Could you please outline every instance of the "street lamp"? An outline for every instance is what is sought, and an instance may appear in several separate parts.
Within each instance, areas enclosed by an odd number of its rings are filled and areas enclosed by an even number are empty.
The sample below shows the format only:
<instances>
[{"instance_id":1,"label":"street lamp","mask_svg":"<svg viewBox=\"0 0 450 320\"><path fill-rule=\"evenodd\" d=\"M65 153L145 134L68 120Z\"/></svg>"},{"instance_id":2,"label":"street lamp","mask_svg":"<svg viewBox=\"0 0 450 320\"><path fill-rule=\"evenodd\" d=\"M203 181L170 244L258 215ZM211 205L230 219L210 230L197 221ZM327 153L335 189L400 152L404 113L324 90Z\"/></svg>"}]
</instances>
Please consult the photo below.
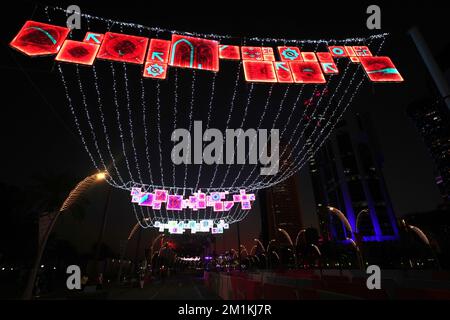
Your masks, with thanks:
<instances>
[{"instance_id":1,"label":"street lamp","mask_svg":"<svg viewBox=\"0 0 450 320\"><path fill-rule=\"evenodd\" d=\"M105 181L107 177L107 172L101 172L94 174L87 177L78 183L71 191L58 211L46 213L50 218L50 222L45 232L38 248L38 252L28 278L26 287L23 294L23 300L29 300L32 298L32 294L41 259L43 254L49 237L53 229L60 214L70 211L74 204L96 183Z\"/></svg>"},{"instance_id":2,"label":"street lamp","mask_svg":"<svg viewBox=\"0 0 450 320\"><path fill-rule=\"evenodd\" d=\"M357 214L356 221L356 232L359 233L359 224L361 215L369 213L369 210L368 209L364 209L362 210Z\"/></svg>"}]
</instances>

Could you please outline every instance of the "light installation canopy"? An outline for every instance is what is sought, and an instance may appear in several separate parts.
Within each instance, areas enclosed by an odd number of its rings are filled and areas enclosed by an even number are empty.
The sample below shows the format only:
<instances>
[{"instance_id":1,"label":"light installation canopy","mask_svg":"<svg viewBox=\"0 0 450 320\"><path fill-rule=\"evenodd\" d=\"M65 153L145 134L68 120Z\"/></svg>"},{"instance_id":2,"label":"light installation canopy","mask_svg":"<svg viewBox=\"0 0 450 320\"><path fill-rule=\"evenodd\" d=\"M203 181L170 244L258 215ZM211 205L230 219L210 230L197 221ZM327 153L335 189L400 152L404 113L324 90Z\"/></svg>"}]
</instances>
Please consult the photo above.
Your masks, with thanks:
<instances>
[{"instance_id":1,"label":"light installation canopy","mask_svg":"<svg viewBox=\"0 0 450 320\"><path fill-rule=\"evenodd\" d=\"M230 224L243 219L251 209L258 190L270 187L293 176L322 145L351 104L365 80L375 83L403 82L403 78L390 58L379 54L387 34L339 40L299 40L260 38L236 38L224 35L190 33L149 27L82 14L82 29L71 31L65 26L66 14L62 8L46 7L35 15L35 21L27 21L10 43L11 47L29 56L55 60L61 90L67 100L68 109L86 151L95 169L108 171L108 181L112 186L129 191L134 213L142 227L153 226L172 233L195 232L221 233ZM246 155L244 164L227 164L224 159L209 163L194 158L195 151L201 154L213 142L222 145L222 154L237 152L236 145L227 141L208 141L202 134L208 129L226 130L239 128L245 130L279 129L279 146L274 145L260 146L256 138L244 137ZM176 165L172 162L171 154L174 143L171 139L172 132L180 127L191 133L189 144L192 152L187 155L188 163ZM261 154L275 151L279 153L278 172L273 175L260 175L260 168L269 165L249 161L250 152Z\"/></svg>"}]
</instances>

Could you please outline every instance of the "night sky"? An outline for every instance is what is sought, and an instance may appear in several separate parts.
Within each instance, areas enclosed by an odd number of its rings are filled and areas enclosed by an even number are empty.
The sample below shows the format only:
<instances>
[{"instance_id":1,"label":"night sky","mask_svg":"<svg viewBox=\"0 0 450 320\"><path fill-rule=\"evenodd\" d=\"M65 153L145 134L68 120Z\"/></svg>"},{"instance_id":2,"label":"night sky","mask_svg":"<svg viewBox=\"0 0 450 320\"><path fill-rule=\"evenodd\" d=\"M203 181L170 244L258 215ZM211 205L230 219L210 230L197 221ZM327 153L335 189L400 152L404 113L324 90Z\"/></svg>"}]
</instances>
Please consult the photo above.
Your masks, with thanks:
<instances>
[{"instance_id":1,"label":"night sky","mask_svg":"<svg viewBox=\"0 0 450 320\"><path fill-rule=\"evenodd\" d=\"M434 209L441 201L434 181L432 161L416 129L406 114L406 107L415 100L430 93L431 82L411 40L406 33L409 27L418 25L434 54L439 55L449 46L448 22L444 8L415 4L413 9L406 4L402 6L382 5L382 32L393 33L383 51L393 59L406 81L402 84L379 86L366 85L348 112L370 111L385 159L384 172L387 185L397 215ZM93 173L94 169L67 114L66 100L55 101L45 79L57 76L51 64L32 61L6 46L25 21L31 18L36 3L31 1L15 1L2 7L1 32L2 45L0 65L2 77L2 115L0 119L0 136L2 148L0 178L1 183L19 186L30 184L34 174L48 170L56 172L70 172L81 177ZM313 2L279 3L266 4L257 8L243 8L241 3L233 5L229 2L221 2L212 6L179 6L168 2L163 6L152 3L131 5L129 1L120 6L113 2L107 5L92 2L79 3L82 12L104 17L178 30L246 36L277 37L297 39L310 38L340 38L371 35L365 26L367 3L326 5ZM92 194L88 217L80 223L68 216L61 217L56 231L58 237L71 240L82 251L88 251L98 235L107 186L99 186ZM129 197L124 191L114 190L105 240L116 251L119 247L119 240L124 239L135 222L129 203ZM300 172L300 195L305 225L316 225L314 203L307 168ZM256 207L241 224L242 242L248 245L260 233L259 211ZM237 246L234 226L225 235L218 237L217 246L218 251ZM148 243L153 235L145 230L142 238ZM135 255L133 247L128 255Z\"/></svg>"}]
</instances>

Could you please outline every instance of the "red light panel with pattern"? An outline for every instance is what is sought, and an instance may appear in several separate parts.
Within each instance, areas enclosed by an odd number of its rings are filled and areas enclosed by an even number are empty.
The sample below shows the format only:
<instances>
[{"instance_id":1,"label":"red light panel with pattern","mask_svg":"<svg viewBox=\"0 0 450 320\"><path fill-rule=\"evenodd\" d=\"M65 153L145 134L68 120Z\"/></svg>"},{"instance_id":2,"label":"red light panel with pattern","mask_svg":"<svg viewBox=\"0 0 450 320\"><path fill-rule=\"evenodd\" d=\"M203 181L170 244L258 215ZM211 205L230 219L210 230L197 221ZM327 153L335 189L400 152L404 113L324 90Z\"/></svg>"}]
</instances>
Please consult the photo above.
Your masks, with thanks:
<instances>
[{"instance_id":1,"label":"red light panel with pattern","mask_svg":"<svg viewBox=\"0 0 450 320\"><path fill-rule=\"evenodd\" d=\"M55 60L65 62L87 65L92 65L95 59L100 46L96 44L89 43L70 40L66 40L63 44Z\"/></svg>"},{"instance_id":2,"label":"red light panel with pattern","mask_svg":"<svg viewBox=\"0 0 450 320\"><path fill-rule=\"evenodd\" d=\"M334 61L332 57L331 53L327 52L316 52L316 55L320 62L334 62Z\"/></svg>"},{"instance_id":3,"label":"red light panel with pattern","mask_svg":"<svg viewBox=\"0 0 450 320\"><path fill-rule=\"evenodd\" d=\"M143 76L147 78L161 79L165 79L167 76L167 65L166 63L162 63L158 61L148 61L150 62L146 62L144 67Z\"/></svg>"},{"instance_id":4,"label":"red light panel with pattern","mask_svg":"<svg viewBox=\"0 0 450 320\"><path fill-rule=\"evenodd\" d=\"M289 63L290 62L283 62L275 61L274 64L275 69L278 81L278 82L283 83L292 83L294 82L290 68Z\"/></svg>"},{"instance_id":5,"label":"red light panel with pattern","mask_svg":"<svg viewBox=\"0 0 450 320\"><path fill-rule=\"evenodd\" d=\"M328 46L329 50L333 57L339 58L348 56L344 46Z\"/></svg>"},{"instance_id":6,"label":"red light panel with pattern","mask_svg":"<svg viewBox=\"0 0 450 320\"><path fill-rule=\"evenodd\" d=\"M295 83L325 83L326 81L323 74L319 63L315 62L290 62L290 65L294 80Z\"/></svg>"},{"instance_id":7,"label":"red light panel with pattern","mask_svg":"<svg viewBox=\"0 0 450 320\"><path fill-rule=\"evenodd\" d=\"M359 57L361 63L366 73L371 81L376 82L402 82L403 79L399 72L389 57L380 57Z\"/></svg>"},{"instance_id":8,"label":"red light panel with pattern","mask_svg":"<svg viewBox=\"0 0 450 320\"><path fill-rule=\"evenodd\" d=\"M322 62L320 63L324 74L338 74L339 72L337 67L335 63L333 62Z\"/></svg>"},{"instance_id":9,"label":"red light panel with pattern","mask_svg":"<svg viewBox=\"0 0 450 320\"><path fill-rule=\"evenodd\" d=\"M278 47L278 49L281 61L301 61L303 60L300 52L300 49L296 47L290 47L280 46L282 47Z\"/></svg>"},{"instance_id":10,"label":"red light panel with pattern","mask_svg":"<svg viewBox=\"0 0 450 320\"><path fill-rule=\"evenodd\" d=\"M304 62L317 62L317 58L314 52L302 52L301 54Z\"/></svg>"},{"instance_id":11,"label":"red light panel with pattern","mask_svg":"<svg viewBox=\"0 0 450 320\"><path fill-rule=\"evenodd\" d=\"M83 41L86 42L94 44L101 44L104 38L104 34L89 32L87 32Z\"/></svg>"},{"instance_id":12,"label":"red light panel with pattern","mask_svg":"<svg viewBox=\"0 0 450 320\"><path fill-rule=\"evenodd\" d=\"M57 53L60 49L62 44L71 30L69 28L51 25L29 20L24 25L19 32L11 42L10 46L29 56L49 55Z\"/></svg>"},{"instance_id":13,"label":"red light panel with pattern","mask_svg":"<svg viewBox=\"0 0 450 320\"><path fill-rule=\"evenodd\" d=\"M261 47L255 47L243 46L242 48L241 46L242 55L242 59L245 60L251 60L262 61L263 59L263 51Z\"/></svg>"},{"instance_id":14,"label":"red light panel with pattern","mask_svg":"<svg viewBox=\"0 0 450 320\"><path fill-rule=\"evenodd\" d=\"M213 71L219 71L219 45L217 41L200 38L172 34L172 44L169 64L172 66L186 68L190 68Z\"/></svg>"},{"instance_id":15,"label":"red light panel with pattern","mask_svg":"<svg viewBox=\"0 0 450 320\"><path fill-rule=\"evenodd\" d=\"M363 56L363 57L368 56L372 56L372 54L370 50L367 46L353 46L353 49L355 53L355 55L360 57Z\"/></svg>"},{"instance_id":16,"label":"red light panel with pattern","mask_svg":"<svg viewBox=\"0 0 450 320\"><path fill-rule=\"evenodd\" d=\"M122 62L126 62L139 64L143 64L148 42L148 38L129 35L116 33L107 32L101 45L99 52L97 56L99 59L103 59Z\"/></svg>"},{"instance_id":17,"label":"red light panel with pattern","mask_svg":"<svg viewBox=\"0 0 450 320\"><path fill-rule=\"evenodd\" d=\"M163 63L167 64L168 62L171 44L171 41L167 40L155 39L150 39L149 49L148 50L146 60L147 62L152 61L158 61L159 63Z\"/></svg>"},{"instance_id":18,"label":"red light panel with pattern","mask_svg":"<svg viewBox=\"0 0 450 320\"><path fill-rule=\"evenodd\" d=\"M236 60L240 60L240 48L239 46L225 45L219 45L219 58L221 59Z\"/></svg>"},{"instance_id":19,"label":"red light panel with pattern","mask_svg":"<svg viewBox=\"0 0 450 320\"><path fill-rule=\"evenodd\" d=\"M260 61L244 60L243 62L245 78L249 82L277 82L277 79L275 73L273 62L269 61Z\"/></svg>"}]
</instances>

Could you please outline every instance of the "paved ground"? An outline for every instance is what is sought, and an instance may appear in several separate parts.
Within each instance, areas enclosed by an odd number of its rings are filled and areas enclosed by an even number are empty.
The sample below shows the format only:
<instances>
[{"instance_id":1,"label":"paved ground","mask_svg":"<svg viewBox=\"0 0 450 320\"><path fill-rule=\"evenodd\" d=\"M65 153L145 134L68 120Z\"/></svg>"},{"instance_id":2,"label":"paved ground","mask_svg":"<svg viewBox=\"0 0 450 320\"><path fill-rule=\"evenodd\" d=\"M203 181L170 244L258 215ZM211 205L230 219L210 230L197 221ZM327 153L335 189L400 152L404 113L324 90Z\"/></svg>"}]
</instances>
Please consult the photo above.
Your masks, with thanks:
<instances>
[{"instance_id":1,"label":"paved ground","mask_svg":"<svg viewBox=\"0 0 450 320\"><path fill-rule=\"evenodd\" d=\"M157 280L147 284L143 289L139 288L117 288L108 290L108 299L117 299L126 300L130 299L157 300L217 300L221 298L211 292L204 286L202 278L196 275L185 273L181 274L172 275L163 281Z\"/></svg>"}]
</instances>

